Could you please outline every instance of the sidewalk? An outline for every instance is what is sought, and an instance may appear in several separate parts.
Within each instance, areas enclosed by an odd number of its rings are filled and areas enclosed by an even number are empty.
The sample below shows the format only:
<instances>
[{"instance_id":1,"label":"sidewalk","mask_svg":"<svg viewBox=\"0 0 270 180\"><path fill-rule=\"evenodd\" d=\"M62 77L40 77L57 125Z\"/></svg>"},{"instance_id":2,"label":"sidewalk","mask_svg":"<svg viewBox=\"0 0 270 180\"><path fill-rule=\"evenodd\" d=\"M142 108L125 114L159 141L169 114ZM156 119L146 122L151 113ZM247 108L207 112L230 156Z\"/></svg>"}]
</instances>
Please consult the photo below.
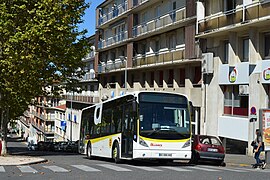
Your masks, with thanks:
<instances>
[{"instance_id":1,"label":"sidewalk","mask_svg":"<svg viewBox=\"0 0 270 180\"><path fill-rule=\"evenodd\" d=\"M33 154L33 156L30 154L32 154L29 150L28 152L27 143L23 141L17 136L14 136L8 140L8 147L7 151L8 151L7 155L3 156L0 156L0 166L9 166L26 165L38 163L46 162L47 160L43 158L37 156Z\"/></svg>"},{"instance_id":2,"label":"sidewalk","mask_svg":"<svg viewBox=\"0 0 270 180\"><path fill-rule=\"evenodd\" d=\"M226 154L225 157L225 161L227 166L244 167L251 167L251 164L255 164L255 160L254 157L245 155L230 154ZM270 169L270 164L267 164L266 167L268 169ZM263 159L263 157L260 158Z\"/></svg>"}]
</instances>

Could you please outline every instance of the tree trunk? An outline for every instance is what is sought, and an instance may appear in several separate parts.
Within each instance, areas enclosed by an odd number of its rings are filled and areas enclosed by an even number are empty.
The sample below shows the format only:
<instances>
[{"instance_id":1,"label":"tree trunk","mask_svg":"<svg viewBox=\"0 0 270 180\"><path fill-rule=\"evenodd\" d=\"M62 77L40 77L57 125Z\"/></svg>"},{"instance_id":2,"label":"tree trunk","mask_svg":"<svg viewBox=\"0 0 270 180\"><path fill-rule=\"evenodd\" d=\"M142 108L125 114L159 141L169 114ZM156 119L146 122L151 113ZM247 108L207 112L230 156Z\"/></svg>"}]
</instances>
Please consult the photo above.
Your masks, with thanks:
<instances>
[{"instance_id":1,"label":"tree trunk","mask_svg":"<svg viewBox=\"0 0 270 180\"><path fill-rule=\"evenodd\" d=\"M3 111L5 110L1 109L1 125L0 123L1 127L0 125L1 132L0 132L2 135L1 139L2 143L2 148L1 155L6 155L7 153L7 133L8 129L7 131L8 119L9 119L8 116L8 111Z\"/></svg>"}]
</instances>

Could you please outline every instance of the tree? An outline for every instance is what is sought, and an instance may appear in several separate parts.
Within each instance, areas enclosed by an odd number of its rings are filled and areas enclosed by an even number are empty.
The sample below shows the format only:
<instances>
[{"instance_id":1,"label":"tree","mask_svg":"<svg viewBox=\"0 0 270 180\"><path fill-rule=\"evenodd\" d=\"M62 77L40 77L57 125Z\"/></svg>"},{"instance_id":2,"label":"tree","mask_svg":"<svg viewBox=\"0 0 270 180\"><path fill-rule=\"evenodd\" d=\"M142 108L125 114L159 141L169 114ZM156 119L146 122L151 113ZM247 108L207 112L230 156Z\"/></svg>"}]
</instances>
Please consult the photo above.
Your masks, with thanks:
<instances>
[{"instance_id":1,"label":"tree","mask_svg":"<svg viewBox=\"0 0 270 180\"><path fill-rule=\"evenodd\" d=\"M4 142L6 139L6 128L9 120L17 117L25 111L33 98L42 95L46 93L45 88L57 82L72 82L70 77L76 76L80 77L84 72L75 71L83 66L81 59L86 55L90 48L90 46L85 35L87 31L78 29L78 25L82 22L82 17L86 9L91 5L82 0L0 0L0 87L0 109L1 113L0 120L0 131L5 135Z\"/></svg>"}]
</instances>

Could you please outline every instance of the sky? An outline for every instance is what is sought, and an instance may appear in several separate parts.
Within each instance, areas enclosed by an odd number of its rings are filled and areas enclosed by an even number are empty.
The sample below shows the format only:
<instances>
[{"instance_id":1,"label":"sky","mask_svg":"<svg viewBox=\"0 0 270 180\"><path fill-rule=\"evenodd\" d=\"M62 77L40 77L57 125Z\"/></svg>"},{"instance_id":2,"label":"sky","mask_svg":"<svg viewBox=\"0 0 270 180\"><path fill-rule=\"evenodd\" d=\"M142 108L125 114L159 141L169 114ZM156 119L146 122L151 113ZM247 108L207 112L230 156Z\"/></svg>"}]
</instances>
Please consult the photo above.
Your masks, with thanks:
<instances>
[{"instance_id":1,"label":"sky","mask_svg":"<svg viewBox=\"0 0 270 180\"><path fill-rule=\"evenodd\" d=\"M96 18L95 11L96 7L103 2L105 1L103 0L86 0L86 2L91 3L90 8L88 8L85 12L85 16L83 17L84 23L79 26L81 30L82 28L87 29L88 33L87 32L86 37L88 37L92 35L94 35L95 31L95 16Z\"/></svg>"}]
</instances>

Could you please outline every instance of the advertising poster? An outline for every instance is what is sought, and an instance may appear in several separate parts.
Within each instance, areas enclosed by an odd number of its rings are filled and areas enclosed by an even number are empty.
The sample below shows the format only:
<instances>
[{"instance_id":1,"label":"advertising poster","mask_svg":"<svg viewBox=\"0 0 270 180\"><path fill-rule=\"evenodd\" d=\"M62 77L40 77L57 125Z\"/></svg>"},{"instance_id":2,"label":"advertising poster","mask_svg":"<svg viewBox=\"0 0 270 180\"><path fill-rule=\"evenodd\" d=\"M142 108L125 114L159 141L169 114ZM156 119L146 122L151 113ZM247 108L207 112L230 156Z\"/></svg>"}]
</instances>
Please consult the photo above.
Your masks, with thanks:
<instances>
[{"instance_id":1,"label":"advertising poster","mask_svg":"<svg viewBox=\"0 0 270 180\"><path fill-rule=\"evenodd\" d=\"M265 144L265 150L270 150L270 110L262 110L262 119L261 124L262 132L263 140Z\"/></svg>"}]
</instances>

